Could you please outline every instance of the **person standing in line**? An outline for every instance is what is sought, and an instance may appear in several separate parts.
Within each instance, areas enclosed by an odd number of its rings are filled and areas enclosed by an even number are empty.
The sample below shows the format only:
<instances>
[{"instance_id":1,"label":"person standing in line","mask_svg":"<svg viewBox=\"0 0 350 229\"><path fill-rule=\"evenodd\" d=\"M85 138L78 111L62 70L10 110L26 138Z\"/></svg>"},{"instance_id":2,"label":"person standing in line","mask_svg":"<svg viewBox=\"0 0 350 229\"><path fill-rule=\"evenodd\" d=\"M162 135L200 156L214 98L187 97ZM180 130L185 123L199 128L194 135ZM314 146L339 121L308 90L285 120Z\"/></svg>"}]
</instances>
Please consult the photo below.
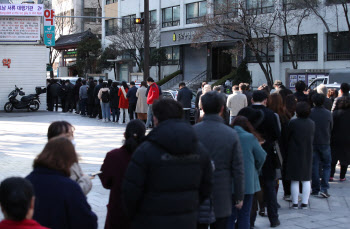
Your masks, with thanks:
<instances>
[{"instance_id":1,"label":"person standing in line","mask_svg":"<svg viewBox=\"0 0 350 229\"><path fill-rule=\"evenodd\" d=\"M124 134L125 138L124 144L121 148L113 150L107 153L103 163L100 170L102 172L99 176L103 187L110 190L109 201L107 207L107 215L105 225L105 229L130 229L130 223L127 216L122 208L122 194L121 192L123 179L127 168L132 156L134 152L141 143L145 135L146 130L144 123L139 120L133 120L128 123Z\"/></svg>"},{"instance_id":2,"label":"person standing in line","mask_svg":"<svg viewBox=\"0 0 350 229\"><path fill-rule=\"evenodd\" d=\"M312 100L315 107L311 110L310 119L314 121L315 125L315 132L313 146L313 154L312 177L312 191L311 195L326 198L331 197L328 193L329 185L329 181L331 170L331 163L332 161L330 145L331 134L333 126L333 119L332 115L330 111L324 107L325 95L316 93L312 96ZM322 180L320 184L320 173L319 166L323 167L322 168Z\"/></svg>"},{"instance_id":3,"label":"person standing in line","mask_svg":"<svg viewBox=\"0 0 350 229\"><path fill-rule=\"evenodd\" d=\"M245 188L245 192L242 209L237 209L234 205L232 209L232 214L230 218L229 217L228 229L235 229L235 224L241 229L251 229L250 220L250 216L253 198L254 194L260 190L259 175L263 165L266 157L266 153L261 146L259 142L263 141L263 140L251 124L246 117L241 116L237 116L234 120L232 125L238 134L241 143L244 162Z\"/></svg>"},{"instance_id":4,"label":"person standing in line","mask_svg":"<svg viewBox=\"0 0 350 229\"><path fill-rule=\"evenodd\" d=\"M118 95L119 90L118 85L119 85L118 82L113 82L111 87L110 90L110 106L112 114L112 121L114 122L118 122L119 120L120 113L119 108L119 102L120 98Z\"/></svg>"},{"instance_id":5,"label":"person standing in line","mask_svg":"<svg viewBox=\"0 0 350 229\"><path fill-rule=\"evenodd\" d=\"M299 190L299 182L303 183L302 184L302 200L300 208L303 209L308 209L308 202L311 190L312 168L312 160L313 146L315 130L315 123L309 117L311 111L310 106L307 102L298 102L296 108L297 118L290 121L288 128L288 159L287 164L286 179L291 180L292 208L297 209L299 208L298 202Z\"/></svg>"},{"instance_id":6,"label":"person standing in line","mask_svg":"<svg viewBox=\"0 0 350 229\"><path fill-rule=\"evenodd\" d=\"M248 104L248 106L251 106L252 102L252 93L250 89L250 85L247 83L240 83L239 85L241 93L245 94L247 98Z\"/></svg>"},{"instance_id":7,"label":"person standing in line","mask_svg":"<svg viewBox=\"0 0 350 229\"><path fill-rule=\"evenodd\" d=\"M85 78L82 82L82 86L79 89L79 101L81 102L77 102L77 104L80 103L81 105L80 109L81 111L81 116L85 117L86 115L87 106L88 102L88 85L87 87L86 82Z\"/></svg>"},{"instance_id":8,"label":"person standing in line","mask_svg":"<svg viewBox=\"0 0 350 229\"><path fill-rule=\"evenodd\" d=\"M202 96L211 91L212 91L211 85L207 84L205 85L204 86L202 90L202 94L200 95L199 102L198 106L200 111L200 115L199 120L201 120L203 118L204 114L202 103L201 98Z\"/></svg>"},{"instance_id":9,"label":"person standing in line","mask_svg":"<svg viewBox=\"0 0 350 229\"><path fill-rule=\"evenodd\" d=\"M308 96L304 94L304 90L305 91L307 86L306 85L304 81L299 81L295 84L295 88L296 92L295 91L294 95L297 100L297 102L308 102Z\"/></svg>"},{"instance_id":10,"label":"person standing in line","mask_svg":"<svg viewBox=\"0 0 350 229\"><path fill-rule=\"evenodd\" d=\"M26 177L33 185L36 199L35 204L35 210L33 219L42 225L54 229L77 228L93 229L97 229L97 217L88 203L86 197L77 183L69 178L70 174L70 168L79 160L74 148L70 140L64 137L57 137L49 140L42 151L35 159L33 165L33 171Z\"/></svg>"},{"instance_id":11,"label":"person standing in line","mask_svg":"<svg viewBox=\"0 0 350 229\"><path fill-rule=\"evenodd\" d=\"M128 93L129 88L126 82L124 81L123 80L122 85L119 89L118 93L119 99L119 105L120 113L119 120L119 124L123 124L125 118L125 124L126 124L130 121L128 113L129 103L127 96L127 91Z\"/></svg>"},{"instance_id":12,"label":"person standing in line","mask_svg":"<svg viewBox=\"0 0 350 229\"><path fill-rule=\"evenodd\" d=\"M146 93L147 97L147 101L148 107L147 117L146 128L150 128L153 123L153 111L152 106L155 100L158 100L160 95L160 87L154 82L153 78L149 77L147 80L148 88Z\"/></svg>"},{"instance_id":13,"label":"person standing in line","mask_svg":"<svg viewBox=\"0 0 350 229\"><path fill-rule=\"evenodd\" d=\"M198 207L204 200L210 196L212 184L212 171L210 159L205 148L199 142L191 125L183 120L182 116L183 112L181 105L175 100L165 98L154 102L152 107L154 116L154 122L155 128L148 134L146 139L137 149L133 154L125 175L122 187L122 198L127 215L132 219L131 229L196 229L196 223L198 214Z\"/></svg>"},{"instance_id":14,"label":"person standing in line","mask_svg":"<svg viewBox=\"0 0 350 229\"><path fill-rule=\"evenodd\" d=\"M98 97L99 92L102 87L103 81L103 79L101 78L98 80L99 84L95 86L93 93L94 101L94 117L96 117L98 119L102 119L102 112L100 104L100 99Z\"/></svg>"},{"instance_id":15,"label":"person standing in line","mask_svg":"<svg viewBox=\"0 0 350 229\"><path fill-rule=\"evenodd\" d=\"M50 93L51 102L50 104L49 111L55 109L56 113L58 110L58 100L60 88L60 86L57 82L57 80L52 79L51 82L50 89L48 93Z\"/></svg>"},{"instance_id":16,"label":"person standing in line","mask_svg":"<svg viewBox=\"0 0 350 229\"><path fill-rule=\"evenodd\" d=\"M34 220L32 219L34 212L35 199L33 187L31 183L27 180L23 178L19 177L11 177L2 181L0 185L0 205L5 219L0 222L0 229L49 229L42 226Z\"/></svg>"},{"instance_id":17,"label":"person standing in line","mask_svg":"<svg viewBox=\"0 0 350 229\"><path fill-rule=\"evenodd\" d=\"M323 105L327 110L331 111L332 106L333 102L330 98L327 97L328 90L326 86L324 84L320 84L316 89L317 93L320 94L324 95L325 97L324 105Z\"/></svg>"},{"instance_id":18,"label":"person standing in line","mask_svg":"<svg viewBox=\"0 0 350 229\"><path fill-rule=\"evenodd\" d=\"M335 89L328 89L327 96L327 98L331 99L333 105L335 99L338 97L338 91Z\"/></svg>"},{"instance_id":19,"label":"person standing in line","mask_svg":"<svg viewBox=\"0 0 350 229\"><path fill-rule=\"evenodd\" d=\"M239 111L243 108L248 106L248 103L246 95L239 91L239 87L238 85L234 85L232 88L233 90L233 94L229 95L228 99L227 100L227 107L230 111L230 123L231 125L234 119L237 115Z\"/></svg>"},{"instance_id":20,"label":"person standing in line","mask_svg":"<svg viewBox=\"0 0 350 229\"><path fill-rule=\"evenodd\" d=\"M139 119L145 122L147 121L147 111L148 109L146 92L147 90L147 85L146 81L142 81L141 84L140 88L137 90L136 94L137 100L136 111L138 119Z\"/></svg>"},{"instance_id":21,"label":"person standing in line","mask_svg":"<svg viewBox=\"0 0 350 229\"><path fill-rule=\"evenodd\" d=\"M276 156L274 152L274 144L280 137L280 132L278 124L277 118L273 111L266 107L267 105L268 93L264 90L253 91L252 102L252 108L257 110L261 110L264 114L264 118L260 125L255 128L260 133L262 137L265 141L262 145L263 149L266 151L267 155L264 165L262 169L262 175L264 199L266 203L267 210L267 214L270 222L270 227L276 227L280 225L278 213L277 193L275 189L276 185L276 169L278 168L278 164L276 162Z\"/></svg>"},{"instance_id":22,"label":"person standing in line","mask_svg":"<svg viewBox=\"0 0 350 229\"><path fill-rule=\"evenodd\" d=\"M63 112L65 112L66 108L66 104L67 92L67 88L65 80L61 80L61 85L59 89L58 94L61 100L62 113Z\"/></svg>"},{"instance_id":23,"label":"person standing in line","mask_svg":"<svg viewBox=\"0 0 350 229\"><path fill-rule=\"evenodd\" d=\"M343 97L349 97L349 92L350 88L349 84L345 83L342 83L340 87L339 93L337 99L336 97L333 103L332 110L331 110L332 112L340 108L338 106L338 101Z\"/></svg>"},{"instance_id":24,"label":"person standing in line","mask_svg":"<svg viewBox=\"0 0 350 229\"><path fill-rule=\"evenodd\" d=\"M99 92L98 95L99 101L100 99L100 103L102 114L102 122L109 122L111 113L110 110L110 88L109 90L108 85L105 81L102 85L102 87Z\"/></svg>"},{"instance_id":25,"label":"person standing in line","mask_svg":"<svg viewBox=\"0 0 350 229\"><path fill-rule=\"evenodd\" d=\"M71 80L66 80L66 97L65 104L66 102L65 108L65 112L73 112L75 102L74 93L74 85L69 81Z\"/></svg>"},{"instance_id":26,"label":"person standing in line","mask_svg":"<svg viewBox=\"0 0 350 229\"><path fill-rule=\"evenodd\" d=\"M200 96L201 96L203 92L203 87L208 83L205 81L203 81L201 85L201 88L198 89L196 96L195 105L196 111L196 115L195 122L197 123L200 117L200 111L199 106Z\"/></svg>"},{"instance_id":27,"label":"person standing in line","mask_svg":"<svg viewBox=\"0 0 350 229\"><path fill-rule=\"evenodd\" d=\"M89 80L89 85L87 93L88 93L88 99L87 101L88 105L87 114L89 117L90 118L94 118L94 108L95 104L94 93L95 84L93 80Z\"/></svg>"},{"instance_id":28,"label":"person standing in line","mask_svg":"<svg viewBox=\"0 0 350 229\"><path fill-rule=\"evenodd\" d=\"M180 89L177 96L177 101L182 105L184 114L184 119L190 122L190 113L192 97L192 91L185 86L187 85L183 82L182 81L179 85L179 89Z\"/></svg>"},{"instance_id":29,"label":"person standing in line","mask_svg":"<svg viewBox=\"0 0 350 229\"><path fill-rule=\"evenodd\" d=\"M73 88L74 99L75 105L74 103L76 112L76 114L80 114L81 109L80 106L81 106L80 102L81 102L79 94L80 94L80 88L83 84L82 83L82 79L79 77L77 81L76 82L76 83Z\"/></svg>"},{"instance_id":30,"label":"person standing in line","mask_svg":"<svg viewBox=\"0 0 350 229\"><path fill-rule=\"evenodd\" d=\"M136 113L135 115L137 100L136 93L138 89L137 88L135 85L135 82L131 81L130 84L130 88L127 93L127 97L129 102L128 114L129 113L130 120L136 119Z\"/></svg>"},{"instance_id":31,"label":"person standing in line","mask_svg":"<svg viewBox=\"0 0 350 229\"><path fill-rule=\"evenodd\" d=\"M340 171L340 182L346 181L346 174L348 166L350 163L350 136L349 132L350 126L350 97L347 96L342 98L337 101L337 107L338 109L333 112L333 127L331 139L332 163L331 172L331 176L330 181L333 181L337 162L340 161L341 168Z\"/></svg>"},{"instance_id":32,"label":"person standing in line","mask_svg":"<svg viewBox=\"0 0 350 229\"><path fill-rule=\"evenodd\" d=\"M199 140L207 150L211 159L213 160L215 169L213 183L213 191L212 195L213 205L216 221L210 225L210 229L226 229L227 227L229 217L232 213L232 202L239 209L243 207L244 191L244 183L245 179L244 174L242 151L238 135L236 131L230 127L224 124L224 120L219 116L224 112L225 102L225 96L214 91L202 94L201 98L201 102L204 113L203 121L194 126L195 132ZM199 224L197 228L200 229L208 228L209 225L203 224ZM234 197L232 200L232 186L234 184Z\"/></svg>"}]
</instances>

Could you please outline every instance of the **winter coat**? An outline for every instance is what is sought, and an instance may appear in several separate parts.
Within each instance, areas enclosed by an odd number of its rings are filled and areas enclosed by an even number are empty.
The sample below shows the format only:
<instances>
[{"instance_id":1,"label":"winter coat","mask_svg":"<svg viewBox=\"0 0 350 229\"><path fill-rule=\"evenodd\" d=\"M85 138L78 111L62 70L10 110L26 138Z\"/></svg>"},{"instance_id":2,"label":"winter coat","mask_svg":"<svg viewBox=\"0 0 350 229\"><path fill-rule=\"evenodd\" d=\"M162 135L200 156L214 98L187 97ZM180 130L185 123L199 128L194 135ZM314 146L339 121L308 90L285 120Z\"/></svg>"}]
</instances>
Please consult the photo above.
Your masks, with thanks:
<instances>
[{"instance_id":1,"label":"winter coat","mask_svg":"<svg viewBox=\"0 0 350 229\"><path fill-rule=\"evenodd\" d=\"M87 201L86 197L77 183L58 171L42 167L36 167L26 178L33 184L35 195L35 210L33 219L35 220L43 226L53 229L68 229L72 228L97 229L97 217L91 210L91 208Z\"/></svg>"},{"instance_id":2,"label":"winter coat","mask_svg":"<svg viewBox=\"0 0 350 229\"><path fill-rule=\"evenodd\" d=\"M88 104L95 104L94 91L95 87L94 84L89 84L88 93L87 91L88 95Z\"/></svg>"},{"instance_id":3,"label":"winter coat","mask_svg":"<svg viewBox=\"0 0 350 229\"><path fill-rule=\"evenodd\" d=\"M137 99L136 94L137 90L138 90L136 86L134 86L130 88L127 93L127 97L129 101L129 104L135 104L137 103Z\"/></svg>"},{"instance_id":4,"label":"winter coat","mask_svg":"<svg viewBox=\"0 0 350 229\"><path fill-rule=\"evenodd\" d=\"M136 93L136 97L138 98L136 108L136 113L147 113L148 109L147 100L147 98L145 94L147 89L147 88L143 86L139 88Z\"/></svg>"},{"instance_id":5,"label":"winter coat","mask_svg":"<svg viewBox=\"0 0 350 229\"><path fill-rule=\"evenodd\" d=\"M213 182L213 193L212 193L215 216L218 218L227 217L231 215L232 207L232 183L234 183L235 188L235 200L243 200L244 194L244 171L242 154L242 150L240 145L239 138L235 130L224 124L224 120L218 115L204 115L203 121L195 125L194 128L200 142L202 143L209 153L210 158L214 161L215 168Z\"/></svg>"},{"instance_id":6,"label":"winter coat","mask_svg":"<svg viewBox=\"0 0 350 229\"><path fill-rule=\"evenodd\" d=\"M132 229L177 229L181 228L186 229L197 229L197 213L200 203L210 195L212 174L211 163L205 149L199 143L191 125L181 120L168 120L161 123L154 129L150 132L145 141L134 153L128 167L124 180L122 190L122 195L125 208L132 221Z\"/></svg>"},{"instance_id":7,"label":"winter coat","mask_svg":"<svg viewBox=\"0 0 350 229\"><path fill-rule=\"evenodd\" d=\"M181 104L183 108L191 108L192 95L192 91L186 87L183 87L183 88L179 90L177 97L177 101Z\"/></svg>"},{"instance_id":8,"label":"winter coat","mask_svg":"<svg viewBox=\"0 0 350 229\"><path fill-rule=\"evenodd\" d=\"M119 149L115 149L109 152L108 152L100 169L102 172L99 177L104 188L110 189L109 201L107 207L107 216L105 224L105 229L125 229L130 228L130 222L127 217L122 208L122 195L121 191L122 187L122 182L128 165L131 158L131 154L127 152L124 146Z\"/></svg>"},{"instance_id":9,"label":"winter coat","mask_svg":"<svg viewBox=\"0 0 350 229\"><path fill-rule=\"evenodd\" d=\"M350 164L350 136L349 132L350 128L350 108L346 109L339 109L334 111L333 114L333 127L331 140L331 144L333 163L336 163L337 160L340 160L341 164L346 164L344 165Z\"/></svg>"},{"instance_id":10,"label":"winter coat","mask_svg":"<svg viewBox=\"0 0 350 229\"><path fill-rule=\"evenodd\" d=\"M326 97L325 99L324 106L327 110L331 111L333 103L331 99Z\"/></svg>"},{"instance_id":11,"label":"winter coat","mask_svg":"<svg viewBox=\"0 0 350 229\"><path fill-rule=\"evenodd\" d=\"M102 96L103 92L108 92L108 98L110 98L110 94L109 96L110 91L109 88L101 88L98 94L98 98L102 104L103 100L102 102Z\"/></svg>"},{"instance_id":12,"label":"winter coat","mask_svg":"<svg viewBox=\"0 0 350 229\"><path fill-rule=\"evenodd\" d=\"M275 113L271 110L262 105L253 104L251 107L255 109L263 111L264 115L264 118L262 122L256 129L261 135L265 142L261 145L267 154L262 170L262 175L264 179L268 179L270 180L275 179L276 175L276 170L277 166L276 161L276 156L274 152L274 143L279 139L281 134L278 123Z\"/></svg>"},{"instance_id":13,"label":"winter coat","mask_svg":"<svg viewBox=\"0 0 350 229\"><path fill-rule=\"evenodd\" d=\"M49 228L44 227L39 224L34 220L31 220L25 219L21 221L6 220L6 219L0 222L0 229L47 229Z\"/></svg>"},{"instance_id":14,"label":"winter coat","mask_svg":"<svg viewBox=\"0 0 350 229\"><path fill-rule=\"evenodd\" d=\"M260 145L260 144L254 135L245 131L241 126L235 126L234 129L236 130L239 137L242 148L244 163L245 188L245 194L253 194L260 191L259 173L261 170L264 163L266 157L266 153Z\"/></svg>"},{"instance_id":15,"label":"winter coat","mask_svg":"<svg viewBox=\"0 0 350 229\"><path fill-rule=\"evenodd\" d=\"M89 176L88 175L84 175L80 166L78 163L74 163L70 169L71 176L70 177L70 178L78 183L82 190L85 195L86 195L91 191L92 187L92 182Z\"/></svg>"},{"instance_id":16,"label":"winter coat","mask_svg":"<svg viewBox=\"0 0 350 229\"><path fill-rule=\"evenodd\" d=\"M331 131L332 131L333 123L333 119L332 115L330 111L323 107L314 107L311 112L310 117L310 119L314 121L315 123L315 132L313 145L330 145Z\"/></svg>"},{"instance_id":17,"label":"winter coat","mask_svg":"<svg viewBox=\"0 0 350 229\"><path fill-rule=\"evenodd\" d=\"M79 101L79 96L80 88L82 85L82 83L76 82L76 83L73 88L73 92L75 99L75 101Z\"/></svg>"},{"instance_id":18,"label":"winter coat","mask_svg":"<svg viewBox=\"0 0 350 229\"><path fill-rule=\"evenodd\" d=\"M287 160L286 177L287 180L300 181L310 181L312 177L313 141L314 140L315 126L314 122L308 118L298 118L290 121L288 128L288 150L287 154L288 156Z\"/></svg>"},{"instance_id":19,"label":"winter coat","mask_svg":"<svg viewBox=\"0 0 350 229\"><path fill-rule=\"evenodd\" d=\"M295 92L294 95L298 103L299 102L308 102L308 96L306 95L302 92Z\"/></svg>"},{"instance_id":20,"label":"winter coat","mask_svg":"<svg viewBox=\"0 0 350 229\"><path fill-rule=\"evenodd\" d=\"M123 86L121 88L120 87L118 92L119 100L119 108L126 109L130 108L129 107L129 102L127 98L125 97L127 93L129 89L127 88L123 89L125 90L125 95L124 97L124 93L122 91Z\"/></svg>"},{"instance_id":21,"label":"winter coat","mask_svg":"<svg viewBox=\"0 0 350 229\"><path fill-rule=\"evenodd\" d=\"M110 107L111 109L115 109L119 108L119 101L120 99L118 94L119 88L117 87L111 87L110 90Z\"/></svg>"},{"instance_id":22,"label":"winter coat","mask_svg":"<svg viewBox=\"0 0 350 229\"><path fill-rule=\"evenodd\" d=\"M57 83L53 83L55 84L51 84L49 90L48 89L48 94L50 94L50 96L56 98L54 97L58 97L60 89L60 85Z\"/></svg>"},{"instance_id":23,"label":"winter coat","mask_svg":"<svg viewBox=\"0 0 350 229\"><path fill-rule=\"evenodd\" d=\"M238 112L242 109L248 106L248 103L246 95L238 91L234 91L233 94L229 95L228 99L226 104L228 109L230 110L230 116L237 116Z\"/></svg>"},{"instance_id":24,"label":"winter coat","mask_svg":"<svg viewBox=\"0 0 350 229\"><path fill-rule=\"evenodd\" d=\"M160 93L160 91L158 85L156 83L152 83L149 87L147 97L147 104L153 104L154 101L158 99L159 99Z\"/></svg>"}]
</instances>

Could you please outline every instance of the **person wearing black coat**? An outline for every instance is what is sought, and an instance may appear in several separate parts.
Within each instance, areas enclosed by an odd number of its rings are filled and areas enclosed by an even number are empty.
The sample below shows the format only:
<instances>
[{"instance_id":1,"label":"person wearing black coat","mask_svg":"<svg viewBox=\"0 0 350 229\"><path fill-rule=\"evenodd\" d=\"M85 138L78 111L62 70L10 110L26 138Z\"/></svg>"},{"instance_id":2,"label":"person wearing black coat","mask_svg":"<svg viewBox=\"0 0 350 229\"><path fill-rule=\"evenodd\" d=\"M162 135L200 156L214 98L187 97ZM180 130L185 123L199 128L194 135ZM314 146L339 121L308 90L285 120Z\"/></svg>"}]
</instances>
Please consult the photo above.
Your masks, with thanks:
<instances>
[{"instance_id":1,"label":"person wearing black coat","mask_svg":"<svg viewBox=\"0 0 350 229\"><path fill-rule=\"evenodd\" d=\"M74 85L69 81L71 80L67 80L66 83L66 92L65 107L64 112L69 112L67 111L73 112L74 105L75 101L74 100Z\"/></svg>"},{"instance_id":2,"label":"person wearing black coat","mask_svg":"<svg viewBox=\"0 0 350 229\"><path fill-rule=\"evenodd\" d=\"M129 106L128 111L130 119L131 120L135 119L137 117L135 112L136 108L137 100L136 93L138 89L135 85L135 82L131 81L133 82L130 82L130 88L127 92L126 98L127 97L129 102Z\"/></svg>"},{"instance_id":3,"label":"person wearing black coat","mask_svg":"<svg viewBox=\"0 0 350 229\"><path fill-rule=\"evenodd\" d=\"M92 80L91 82L90 80L88 89L87 94L88 92L88 98L87 105L88 103L87 115L91 118L93 118L93 113L95 104L94 93L95 84Z\"/></svg>"},{"instance_id":4,"label":"person wearing black coat","mask_svg":"<svg viewBox=\"0 0 350 229\"><path fill-rule=\"evenodd\" d=\"M277 195L275 190L275 186L276 170L278 166L276 162L276 156L274 152L274 144L280 137L280 132L276 115L275 116L274 112L266 107L267 101L268 96L266 92L260 90L258 91L254 91L252 98L253 102L251 107L257 110L261 110L264 114L263 120L260 125L255 128L260 133L262 137L265 141L262 145L263 149L266 151L267 155L265 162L262 169L262 179L263 183L262 187L267 208L268 216L270 221L271 227L275 227L281 224L278 218L278 212Z\"/></svg>"},{"instance_id":5,"label":"person wearing black coat","mask_svg":"<svg viewBox=\"0 0 350 229\"><path fill-rule=\"evenodd\" d=\"M79 114L80 112L80 102L79 95L80 87L83 85L82 82L81 78L77 78L79 79L77 80L75 85L74 86L73 90L75 106L76 113Z\"/></svg>"},{"instance_id":6,"label":"person wearing black coat","mask_svg":"<svg viewBox=\"0 0 350 229\"><path fill-rule=\"evenodd\" d=\"M304 94L304 92L306 89L306 85L304 81L298 81L295 85L296 92L294 94L295 98L296 96L297 102L308 102L308 96Z\"/></svg>"},{"instance_id":7,"label":"person wearing black coat","mask_svg":"<svg viewBox=\"0 0 350 229\"><path fill-rule=\"evenodd\" d=\"M186 229L197 229L197 214L200 203L206 199L211 194L211 188L212 170L210 160L204 148L200 145L192 127L190 124L182 120L182 108L179 103L171 99L162 99L154 102L153 109L156 128L151 131L145 140L134 153L130 162L124 178L122 189L122 195L125 211L132 221L131 226L132 229L177 229L181 228Z\"/></svg>"},{"instance_id":8,"label":"person wearing black coat","mask_svg":"<svg viewBox=\"0 0 350 229\"><path fill-rule=\"evenodd\" d=\"M177 96L177 101L182 105L184 114L184 119L188 121L189 123L190 119L190 113L192 97L192 91L185 86L187 85L183 82L182 81L179 85L179 89L180 89Z\"/></svg>"},{"instance_id":9,"label":"person wearing black coat","mask_svg":"<svg viewBox=\"0 0 350 229\"><path fill-rule=\"evenodd\" d=\"M297 118L290 121L288 128L288 145L286 173L286 179L291 181L291 191L293 207L294 209L298 209L299 182L302 181L302 200L301 209L307 209L311 188L312 171L313 149L313 145L315 130L315 122L308 118L311 112L310 105L306 102L298 102L296 108Z\"/></svg>"},{"instance_id":10,"label":"person wearing black coat","mask_svg":"<svg viewBox=\"0 0 350 229\"><path fill-rule=\"evenodd\" d=\"M344 181L346 180L345 176L347 171L348 166L350 163L350 137L349 133L350 125L350 97L343 97L338 100L337 105L337 110L333 111L333 127L331 139L332 164L331 171L331 179L332 181L335 173L336 164L339 159L341 167L340 176L340 181Z\"/></svg>"},{"instance_id":11,"label":"person wearing black coat","mask_svg":"<svg viewBox=\"0 0 350 229\"><path fill-rule=\"evenodd\" d=\"M119 108L119 98L118 93L119 89L118 84L117 82L113 82L111 87L110 88L110 106L112 114L112 121L114 122L118 122L120 113L118 106Z\"/></svg>"},{"instance_id":12,"label":"person wearing black coat","mask_svg":"<svg viewBox=\"0 0 350 229\"><path fill-rule=\"evenodd\" d=\"M104 80L100 78L98 82L100 83L95 87L93 92L94 100L95 104L94 105L93 117L97 117L98 115L98 119L102 119L102 112L100 104L100 99L98 98L98 94L101 88L102 88L103 81Z\"/></svg>"},{"instance_id":13,"label":"person wearing black coat","mask_svg":"<svg viewBox=\"0 0 350 229\"><path fill-rule=\"evenodd\" d=\"M60 88L60 86L57 82L57 81L52 79L50 86L47 93L50 95L50 100L49 111L53 111L54 107L56 112L58 111L58 100Z\"/></svg>"}]
</instances>

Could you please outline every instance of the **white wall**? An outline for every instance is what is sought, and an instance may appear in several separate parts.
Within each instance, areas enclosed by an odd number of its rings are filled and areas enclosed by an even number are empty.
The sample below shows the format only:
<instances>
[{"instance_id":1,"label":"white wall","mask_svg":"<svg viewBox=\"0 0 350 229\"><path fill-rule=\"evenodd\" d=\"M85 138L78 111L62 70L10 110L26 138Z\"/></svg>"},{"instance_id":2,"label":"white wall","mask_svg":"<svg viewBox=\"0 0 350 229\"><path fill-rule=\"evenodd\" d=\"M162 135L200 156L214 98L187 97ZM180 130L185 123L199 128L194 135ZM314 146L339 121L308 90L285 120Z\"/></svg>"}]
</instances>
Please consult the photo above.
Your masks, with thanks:
<instances>
[{"instance_id":1,"label":"white wall","mask_svg":"<svg viewBox=\"0 0 350 229\"><path fill-rule=\"evenodd\" d=\"M35 86L46 86L46 64L48 61L48 56L47 47L40 45L35 46L33 45L0 45L0 60L7 59L11 59L11 64L9 69L7 66L0 65L0 79L2 83L0 85L0 110L4 110L4 105L8 100L8 94L15 88L15 84L18 87L22 87L26 95L33 94L35 93ZM46 94L41 94L40 97L41 104L40 106L40 110L46 110ZM19 96L16 98L20 98Z\"/></svg>"}]
</instances>

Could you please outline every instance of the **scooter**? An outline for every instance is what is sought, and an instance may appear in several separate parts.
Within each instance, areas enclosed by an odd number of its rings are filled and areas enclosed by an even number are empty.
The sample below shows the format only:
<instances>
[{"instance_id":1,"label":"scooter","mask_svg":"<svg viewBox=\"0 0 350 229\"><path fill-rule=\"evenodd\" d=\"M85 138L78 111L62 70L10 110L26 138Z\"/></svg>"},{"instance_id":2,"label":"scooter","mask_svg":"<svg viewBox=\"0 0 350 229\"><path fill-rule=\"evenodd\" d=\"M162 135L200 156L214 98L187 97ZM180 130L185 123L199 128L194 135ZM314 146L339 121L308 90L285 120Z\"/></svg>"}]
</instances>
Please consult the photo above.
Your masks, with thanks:
<instances>
[{"instance_id":1,"label":"scooter","mask_svg":"<svg viewBox=\"0 0 350 229\"><path fill-rule=\"evenodd\" d=\"M22 92L23 88L18 88L15 84L15 90L12 91L8 96L9 102L7 102L4 106L4 110L7 112L12 112L14 108L17 109L25 109L33 111L37 111L39 109L40 105L40 101L39 96L42 92L40 90L36 90L36 94L31 94L27 96L24 96L26 92ZM20 101L16 99L17 95L23 96Z\"/></svg>"}]
</instances>

